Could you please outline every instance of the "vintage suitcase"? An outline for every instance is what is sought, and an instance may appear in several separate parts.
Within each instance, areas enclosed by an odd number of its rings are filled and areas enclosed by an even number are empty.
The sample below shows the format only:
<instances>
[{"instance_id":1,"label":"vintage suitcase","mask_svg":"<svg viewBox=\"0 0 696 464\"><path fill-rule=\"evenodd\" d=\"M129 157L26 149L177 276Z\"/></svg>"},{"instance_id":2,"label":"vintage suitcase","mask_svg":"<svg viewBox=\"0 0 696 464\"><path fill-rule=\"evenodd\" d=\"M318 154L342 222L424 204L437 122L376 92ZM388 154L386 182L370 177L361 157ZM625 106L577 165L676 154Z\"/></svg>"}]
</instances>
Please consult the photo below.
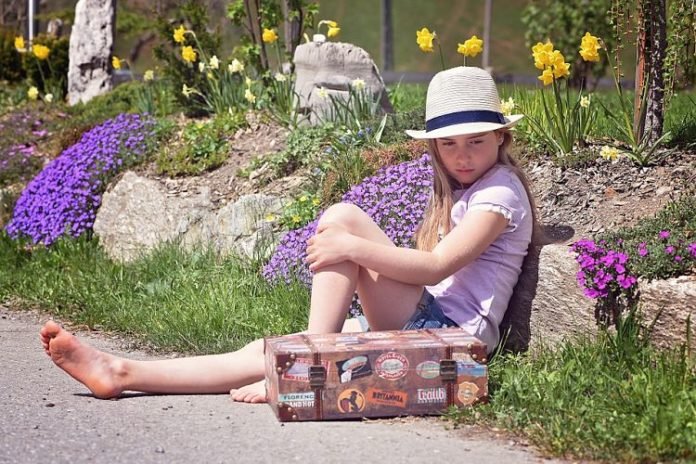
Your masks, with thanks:
<instances>
[{"instance_id":1,"label":"vintage suitcase","mask_svg":"<svg viewBox=\"0 0 696 464\"><path fill-rule=\"evenodd\" d=\"M281 421L327 420L356 418L438 414L451 405L465 406L488 399L486 345L460 328L439 329L310 335L300 334L265 338L266 386L269 403Z\"/></svg>"}]
</instances>

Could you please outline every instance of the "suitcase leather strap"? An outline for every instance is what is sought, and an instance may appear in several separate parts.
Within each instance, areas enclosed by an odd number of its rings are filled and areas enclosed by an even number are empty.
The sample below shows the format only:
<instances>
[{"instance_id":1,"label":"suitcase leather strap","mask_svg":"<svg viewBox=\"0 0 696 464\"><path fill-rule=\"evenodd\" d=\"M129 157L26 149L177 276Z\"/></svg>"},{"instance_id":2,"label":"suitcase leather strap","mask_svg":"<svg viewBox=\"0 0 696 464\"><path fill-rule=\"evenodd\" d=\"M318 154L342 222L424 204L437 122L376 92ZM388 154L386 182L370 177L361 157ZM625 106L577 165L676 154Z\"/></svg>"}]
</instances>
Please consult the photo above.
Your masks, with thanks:
<instances>
[{"instance_id":1,"label":"suitcase leather strap","mask_svg":"<svg viewBox=\"0 0 696 464\"><path fill-rule=\"evenodd\" d=\"M454 369L454 379L443 379L447 393L447 406L450 407L456 404L454 399L455 393L454 389L456 381L456 362L452 359L453 353L452 345L431 329L426 329L425 331L437 340L445 344L445 359L441 360L440 363L441 373L445 364L453 365Z\"/></svg>"},{"instance_id":2,"label":"suitcase leather strap","mask_svg":"<svg viewBox=\"0 0 696 464\"><path fill-rule=\"evenodd\" d=\"M317 420L323 420L322 397L321 393L326 380L326 371L321 362L321 354L308 335L302 333L301 336L312 353L313 364L309 369L308 373L310 385L314 392L315 415Z\"/></svg>"}]
</instances>

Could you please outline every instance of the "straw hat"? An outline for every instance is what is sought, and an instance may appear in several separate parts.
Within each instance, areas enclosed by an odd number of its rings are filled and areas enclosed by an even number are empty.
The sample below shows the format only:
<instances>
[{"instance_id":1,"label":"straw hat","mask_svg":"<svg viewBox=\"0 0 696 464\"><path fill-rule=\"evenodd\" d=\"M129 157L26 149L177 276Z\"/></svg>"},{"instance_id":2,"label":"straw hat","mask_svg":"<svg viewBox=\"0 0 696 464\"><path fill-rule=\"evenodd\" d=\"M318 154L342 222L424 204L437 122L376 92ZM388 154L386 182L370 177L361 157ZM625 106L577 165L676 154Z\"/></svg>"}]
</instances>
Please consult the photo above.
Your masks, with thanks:
<instances>
[{"instance_id":1,"label":"straw hat","mask_svg":"<svg viewBox=\"0 0 696 464\"><path fill-rule=\"evenodd\" d=\"M426 104L426 130L406 130L407 135L417 139L429 139L479 133L514 126L524 115L516 115L504 116L501 111L501 106L495 82L489 73L480 68L463 66L442 71L436 74L431 81L428 88Z\"/></svg>"}]
</instances>

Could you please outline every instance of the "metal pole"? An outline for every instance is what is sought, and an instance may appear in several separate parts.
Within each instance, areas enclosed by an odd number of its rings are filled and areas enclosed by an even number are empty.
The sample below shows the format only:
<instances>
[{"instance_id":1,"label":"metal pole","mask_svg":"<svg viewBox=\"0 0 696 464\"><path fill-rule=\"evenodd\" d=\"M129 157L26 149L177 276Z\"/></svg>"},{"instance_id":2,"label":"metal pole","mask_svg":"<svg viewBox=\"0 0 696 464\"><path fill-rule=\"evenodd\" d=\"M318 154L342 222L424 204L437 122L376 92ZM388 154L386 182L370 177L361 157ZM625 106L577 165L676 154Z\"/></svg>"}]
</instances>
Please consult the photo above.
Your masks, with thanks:
<instances>
[{"instance_id":1,"label":"metal pole","mask_svg":"<svg viewBox=\"0 0 696 464\"><path fill-rule=\"evenodd\" d=\"M394 66L393 37L392 10L392 0L382 0L382 38L381 43L382 49L383 71L388 71L393 70Z\"/></svg>"},{"instance_id":2,"label":"metal pole","mask_svg":"<svg viewBox=\"0 0 696 464\"><path fill-rule=\"evenodd\" d=\"M38 21L36 18L39 12L39 0L27 0L27 39L30 44L33 40L33 39L38 33L38 27L39 29Z\"/></svg>"},{"instance_id":3,"label":"metal pole","mask_svg":"<svg viewBox=\"0 0 696 464\"><path fill-rule=\"evenodd\" d=\"M484 17L484 26L483 39L484 43L482 55L482 68L490 71L489 55L489 51L491 46L490 39L491 20L492 10L492 0L485 0Z\"/></svg>"}]
</instances>

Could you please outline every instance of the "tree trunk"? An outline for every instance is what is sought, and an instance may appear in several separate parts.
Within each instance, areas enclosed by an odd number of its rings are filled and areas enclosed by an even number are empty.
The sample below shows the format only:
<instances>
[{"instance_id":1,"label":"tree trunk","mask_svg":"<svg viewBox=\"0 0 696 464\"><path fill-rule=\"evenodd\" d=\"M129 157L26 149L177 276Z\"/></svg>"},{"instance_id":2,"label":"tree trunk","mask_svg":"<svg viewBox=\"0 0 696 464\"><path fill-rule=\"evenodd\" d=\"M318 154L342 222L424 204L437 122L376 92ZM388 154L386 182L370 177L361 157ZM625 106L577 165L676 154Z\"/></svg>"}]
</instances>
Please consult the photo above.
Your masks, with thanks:
<instances>
[{"instance_id":1,"label":"tree trunk","mask_svg":"<svg viewBox=\"0 0 696 464\"><path fill-rule=\"evenodd\" d=\"M639 5L639 33L637 45L637 55L636 82L634 104L634 133L638 142L642 141L645 135L649 143L653 143L662 136L664 117L664 61L666 50L666 0L640 0Z\"/></svg>"}]
</instances>

